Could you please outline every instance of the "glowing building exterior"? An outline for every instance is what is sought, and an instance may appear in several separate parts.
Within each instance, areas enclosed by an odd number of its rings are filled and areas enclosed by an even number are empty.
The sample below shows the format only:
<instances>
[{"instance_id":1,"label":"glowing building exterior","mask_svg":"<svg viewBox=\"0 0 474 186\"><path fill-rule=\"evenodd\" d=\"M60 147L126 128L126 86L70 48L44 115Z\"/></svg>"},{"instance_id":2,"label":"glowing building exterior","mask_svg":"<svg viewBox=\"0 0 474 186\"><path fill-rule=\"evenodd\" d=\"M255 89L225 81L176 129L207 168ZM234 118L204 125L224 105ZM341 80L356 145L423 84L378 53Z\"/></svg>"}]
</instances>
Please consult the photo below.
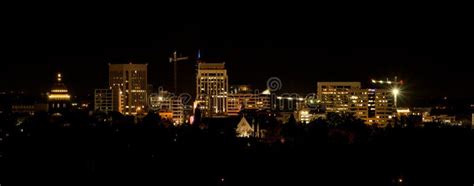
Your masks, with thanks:
<instances>
[{"instance_id":1,"label":"glowing building exterior","mask_svg":"<svg viewBox=\"0 0 474 186\"><path fill-rule=\"evenodd\" d=\"M62 81L62 76L59 72L57 75L57 81L53 86L51 90L48 94L48 111L51 113L55 114L59 113L60 114L67 111L71 108L71 97L67 88Z\"/></svg>"},{"instance_id":2,"label":"glowing building exterior","mask_svg":"<svg viewBox=\"0 0 474 186\"><path fill-rule=\"evenodd\" d=\"M228 78L227 71L225 68L225 63L211 63L199 62L198 65L196 80L196 99L195 106L199 106L202 112L205 117L212 117L227 116L227 108L228 84Z\"/></svg>"},{"instance_id":3,"label":"glowing building exterior","mask_svg":"<svg viewBox=\"0 0 474 186\"><path fill-rule=\"evenodd\" d=\"M147 102L147 89L148 85L147 80L147 64L109 64L109 85L112 89L117 88L123 94L119 94L114 101L118 103L123 99L123 103L119 109L123 114L128 115L133 115L145 113L148 105Z\"/></svg>"}]
</instances>

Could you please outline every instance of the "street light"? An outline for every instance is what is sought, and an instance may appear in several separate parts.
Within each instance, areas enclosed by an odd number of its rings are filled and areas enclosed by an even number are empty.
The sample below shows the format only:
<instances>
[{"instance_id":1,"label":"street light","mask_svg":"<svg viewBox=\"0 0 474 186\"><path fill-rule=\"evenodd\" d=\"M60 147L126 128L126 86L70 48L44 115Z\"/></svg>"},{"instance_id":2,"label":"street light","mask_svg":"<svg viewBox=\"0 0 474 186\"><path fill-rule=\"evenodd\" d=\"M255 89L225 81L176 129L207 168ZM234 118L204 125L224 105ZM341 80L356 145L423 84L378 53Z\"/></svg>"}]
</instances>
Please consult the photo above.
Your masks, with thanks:
<instances>
[{"instance_id":1,"label":"street light","mask_svg":"<svg viewBox=\"0 0 474 186\"><path fill-rule=\"evenodd\" d=\"M393 88L392 91L392 92L394 96L394 101L395 107L397 110L397 97L400 92L401 91L397 88Z\"/></svg>"}]
</instances>

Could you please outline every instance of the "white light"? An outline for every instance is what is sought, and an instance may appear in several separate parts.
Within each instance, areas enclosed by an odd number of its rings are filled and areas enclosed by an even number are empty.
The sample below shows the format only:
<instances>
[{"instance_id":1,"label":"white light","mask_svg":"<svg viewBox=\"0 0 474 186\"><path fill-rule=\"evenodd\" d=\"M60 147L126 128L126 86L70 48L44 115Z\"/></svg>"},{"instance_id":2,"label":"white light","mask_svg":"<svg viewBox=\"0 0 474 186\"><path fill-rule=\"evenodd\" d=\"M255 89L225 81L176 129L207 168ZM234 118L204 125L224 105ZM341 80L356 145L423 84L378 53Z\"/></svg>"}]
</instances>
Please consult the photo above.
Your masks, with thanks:
<instances>
[{"instance_id":1,"label":"white light","mask_svg":"<svg viewBox=\"0 0 474 186\"><path fill-rule=\"evenodd\" d=\"M394 88L393 90L392 88L392 92L396 97L399 93L401 91L397 88Z\"/></svg>"}]
</instances>

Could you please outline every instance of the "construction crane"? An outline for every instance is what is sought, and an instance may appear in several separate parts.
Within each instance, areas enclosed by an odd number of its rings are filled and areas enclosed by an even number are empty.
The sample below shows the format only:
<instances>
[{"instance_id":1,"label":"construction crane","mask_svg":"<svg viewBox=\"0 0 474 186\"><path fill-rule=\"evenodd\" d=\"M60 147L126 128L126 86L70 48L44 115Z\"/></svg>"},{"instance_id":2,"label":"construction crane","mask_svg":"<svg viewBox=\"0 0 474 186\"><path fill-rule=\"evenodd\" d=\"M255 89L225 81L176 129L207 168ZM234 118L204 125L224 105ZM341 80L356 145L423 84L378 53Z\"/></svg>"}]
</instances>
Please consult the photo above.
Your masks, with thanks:
<instances>
[{"instance_id":1,"label":"construction crane","mask_svg":"<svg viewBox=\"0 0 474 186\"><path fill-rule=\"evenodd\" d=\"M178 83L177 66L177 62L180 61L188 60L188 57L178 57L177 55L177 51L174 51L173 54L173 56L169 58L170 63L174 63L174 93L177 94L178 94Z\"/></svg>"},{"instance_id":2,"label":"construction crane","mask_svg":"<svg viewBox=\"0 0 474 186\"><path fill-rule=\"evenodd\" d=\"M399 86L403 85L403 80L398 81L398 79L396 75L393 81L392 81L387 78L386 81L382 80L377 80L373 79L370 81L374 84L383 84L390 85Z\"/></svg>"}]
</instances>

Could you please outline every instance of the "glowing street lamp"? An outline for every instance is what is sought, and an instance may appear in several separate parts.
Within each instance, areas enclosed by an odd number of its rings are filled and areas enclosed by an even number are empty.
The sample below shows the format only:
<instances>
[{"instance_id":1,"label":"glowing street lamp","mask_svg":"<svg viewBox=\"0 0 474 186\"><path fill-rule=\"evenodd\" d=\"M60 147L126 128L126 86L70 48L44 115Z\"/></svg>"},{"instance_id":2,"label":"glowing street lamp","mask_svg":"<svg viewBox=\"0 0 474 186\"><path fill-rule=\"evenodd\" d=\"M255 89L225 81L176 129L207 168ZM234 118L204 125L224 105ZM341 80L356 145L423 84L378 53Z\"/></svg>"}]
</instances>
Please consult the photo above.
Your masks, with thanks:
<instances>
[{"instance_id":1,"label":"glowing street lamp","mask_svg":"<svg viewBox=\"0 0 474 186\"><path fill-rule=\"evenodd\" d=\"M394 100L395 108L397 108L397 96L399 95L400 91L398 88L394 88L393 87L392 92L394 96Z\"/></svg>"}]
</instances>

